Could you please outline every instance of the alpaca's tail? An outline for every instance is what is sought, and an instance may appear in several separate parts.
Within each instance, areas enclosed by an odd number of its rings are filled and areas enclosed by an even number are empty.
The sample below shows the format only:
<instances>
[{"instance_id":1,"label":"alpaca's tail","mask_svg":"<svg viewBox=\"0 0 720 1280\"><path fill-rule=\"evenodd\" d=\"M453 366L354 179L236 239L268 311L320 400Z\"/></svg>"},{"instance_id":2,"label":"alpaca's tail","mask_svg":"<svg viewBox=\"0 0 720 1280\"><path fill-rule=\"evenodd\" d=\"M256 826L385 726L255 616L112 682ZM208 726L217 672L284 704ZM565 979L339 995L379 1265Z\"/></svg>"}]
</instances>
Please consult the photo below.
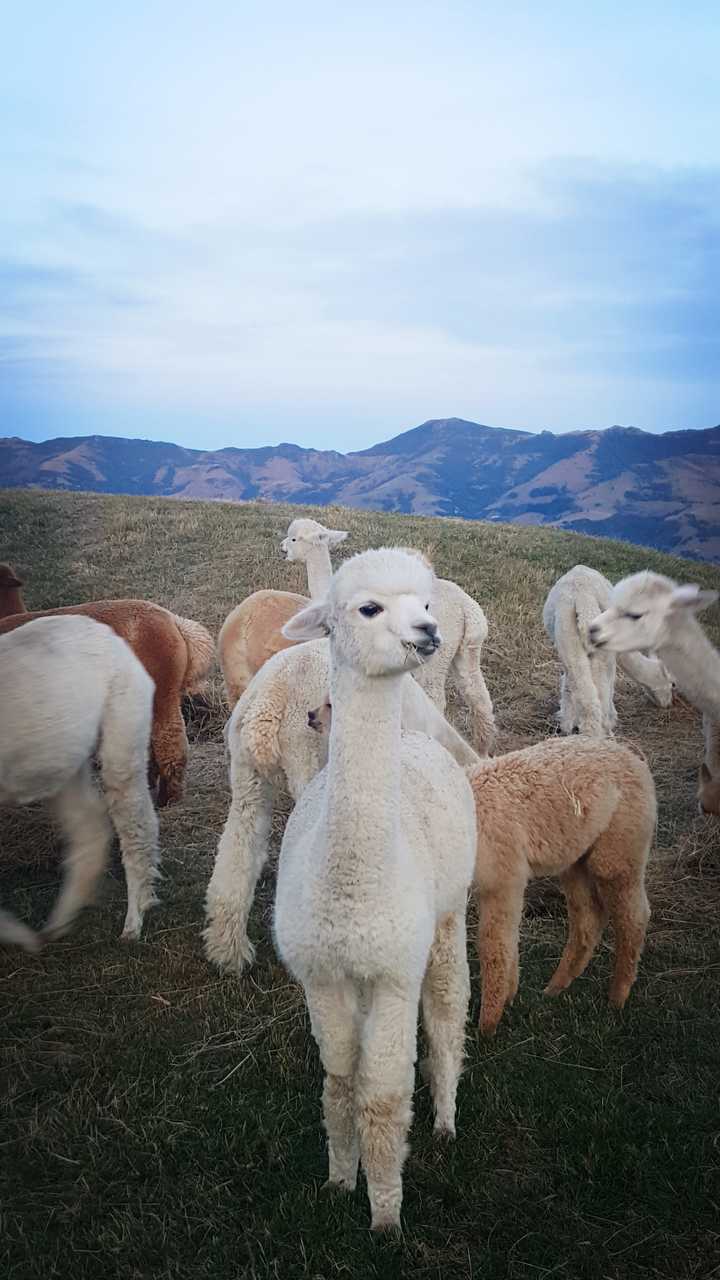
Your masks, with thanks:
<instances>
[{"instance_id":1,"label":"alpaca's tail","mask_svg":"<svg viewBox=\"0 0 720 1280\"><path fill-rule=\"evenodd\" d=\"M189 694L194 694L202 691L211 664L215 656L215 643L209 632L201 623L172 614L173 619L186 643L188 661L182 690Z\"/></svg>"}]
</instances>

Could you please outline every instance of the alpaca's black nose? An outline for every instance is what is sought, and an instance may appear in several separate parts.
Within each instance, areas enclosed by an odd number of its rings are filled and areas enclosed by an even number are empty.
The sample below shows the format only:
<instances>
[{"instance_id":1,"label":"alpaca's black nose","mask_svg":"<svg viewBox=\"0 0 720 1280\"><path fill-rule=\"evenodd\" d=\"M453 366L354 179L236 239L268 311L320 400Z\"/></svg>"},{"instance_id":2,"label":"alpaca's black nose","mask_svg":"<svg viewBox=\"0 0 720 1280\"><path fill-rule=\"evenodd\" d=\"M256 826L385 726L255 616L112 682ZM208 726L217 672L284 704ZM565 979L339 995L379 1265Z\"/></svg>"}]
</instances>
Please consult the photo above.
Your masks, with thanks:
<instances>
[{"instance_id":1,"label":"alpaca's black nose","mask_svg":"<svg viewBox=\"0 0 720 1280\"><path fill-rule=\"evenodd\" d=\"M425 633L429 639L433 640L437 637L438 628L437 624L431 621L427 621L417 627L418 630Z\"/></svg>"}]
</instances>

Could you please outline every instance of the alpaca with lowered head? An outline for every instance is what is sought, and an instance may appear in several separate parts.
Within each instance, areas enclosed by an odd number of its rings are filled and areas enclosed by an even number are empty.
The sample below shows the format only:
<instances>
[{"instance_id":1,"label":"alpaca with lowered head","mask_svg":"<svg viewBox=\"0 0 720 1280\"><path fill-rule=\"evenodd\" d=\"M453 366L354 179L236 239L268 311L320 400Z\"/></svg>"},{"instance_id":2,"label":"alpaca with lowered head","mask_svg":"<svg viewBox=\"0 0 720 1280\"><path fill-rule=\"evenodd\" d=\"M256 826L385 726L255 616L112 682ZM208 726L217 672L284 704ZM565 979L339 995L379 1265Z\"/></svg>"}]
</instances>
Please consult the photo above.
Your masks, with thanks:
<instances>
[{"instance_id":1,"label":"alpaca with lowered head","mask_svg":"<svg viewBox=\"0 0 720 1280\"><path fill-rule=\"evenodd\" d=\"M155 902L154 884L158 876L158 824L146 781L154 684L128 645L108 627L86 617L60 616L34 620L24 628L0 638L0 678L3 732L0 736L0 804L25 805L47 799L67 841L62 890L42 933L43 940L64 934L90 897L107 861L112 830L108 814L118 835L127 884L128 905L123 932L125 938L139 938L145 910ZM39 944L35 934L28 940L24 925L12 932L6 916L0 919L0 937L35 950ZM91 764L98 749L104 797L93 784Z\"/></svg>"},{"instance_id":2,"label":"alpaca with lowered head","mask_svg":"<svg viewBox=\"0 0 720 1280\"><path fill-rule=\"evenodd\" d=\"M650 913L644 886L645 868L654 836L656 820L655 788L647 764L631 747L614 741L579 737L568 740L556 738L482 762L468 771L477 810L477 849L474 885L479 917L477 942L482 978L481 1033L493 1034L506 1004L516 996L519 975L518 934L527 881L542 876L558 877L567 903L569 926L566 947L545 992L550 996L564 989L585 970L609 919L615 933L615 956L609 998L614 1006L622 1007L634 982Z\"/></svg>"},{"instance_id":3,"label":"alpaca with lowered head","mask_svg":"<svg viewBox=\"0 0 720 1280\"><path fill-rule=\"evenodd\" d=\"M543 620L547 634L556 647L562 666L559 725L563 734L579 733L597 737L612 736L617 720L614 699L616 660L615 654L593 651L588 638L588 627L599 611L609 604L613 585L601 574L586 565L576 565L556 581L545 600ZM617 660L623 671L643 688L649 698L658 706L670 707L672 699L672 680L659 660L637 653L618 655Z\"/></svg>"},{"instance_id":4,"label":"alpaca with lowered head","mask_svg":"<svg viewBox=\"0 0 720 1280\"><path fill-rule=\"evenodd\" d=\"M708 638L695 615L718 600L718 592L711 590L702 590L695 584L678 584L669 578L651 571L642 571L619 581L613 589L609 606L592 621L589 630L590 641L599 652L626 654L651 648L667 668L679 689L704 715L705 757L700 769L698 799L701 810L720 815L720 762L718 748L720 729L720 655Z\"/></svg>"},{"instance_id":5,"label":"alpaca with lowered head","mask_svg":"<svg viewBox=\"0 0 720 1280\"><path fill-rule=\"evenodd\" d=\"M469 982L465 940L466 899L474 862L476 814L466 774L437 742L421 734L402 734L403 673L433 655L441 640L429 609L434 573L421 558L398 549L378 549L351 558L335 573L327 600L308 607L286 625L288 637L302 641L330 633L332 718L327 767L305 788L288 822L281 848L274 918L275 940L282 960L303 986L325 1074L323 1103L329 1150L329 1185L349 1189L355 1186L359 1160L366 1174L373 1229L399 1227L406 1139L411 1117L418 1011L421 1000L429 1051L428 1066L437 1133L454 1133L456 1090L462 1062Z\"/></svg>"},{"instance_id":6,"label":"alpaca with lowered head","mask_svg":"<svg viewBox=\"0 0 720 1280\"><path fill-rule=\"evenodd\" d=\"M38 611L23 611L0 620L0 636L42 617L85 616L108 626L130 646L145 668L154 683L150 776L153 788L157 782L157 799L160 807L173 804L182 799L188 752L188 744L181 708L182 695L200 692L215 651L213 639L205 627L193 620L181 617L150 601L134 599L111 599Z\"/></svg>"},{"instance_id":7,"label":"alpaca with lowered head","mask_svg":"<svg viewBox=\"0 0 720 1280\"><path fill-rule=\"evenodd\" d=\"M233 609L224 621L218 637L218 654L229 706L233 708L253 677L273 655L287 648L293 643L282 632L283 625L310 602L307 598L292 592L266 589L254 592ZM332 574L330 551L348 537L347 531L330 529L310 518L299 518L292 521L280 548L288 561L304 563L307 570L308 588L311 600L318 599L326 595Z\"/></svg>"}]
</instances>

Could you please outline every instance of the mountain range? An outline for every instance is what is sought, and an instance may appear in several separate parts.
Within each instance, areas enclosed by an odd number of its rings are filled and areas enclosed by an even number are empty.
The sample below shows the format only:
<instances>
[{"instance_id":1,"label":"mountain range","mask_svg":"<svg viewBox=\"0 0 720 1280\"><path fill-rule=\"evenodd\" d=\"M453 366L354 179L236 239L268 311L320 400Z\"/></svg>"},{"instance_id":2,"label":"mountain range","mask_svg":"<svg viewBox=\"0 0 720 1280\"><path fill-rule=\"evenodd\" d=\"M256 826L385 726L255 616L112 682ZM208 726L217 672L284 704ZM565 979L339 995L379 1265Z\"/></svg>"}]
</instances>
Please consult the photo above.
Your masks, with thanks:
<instances>
[{"instance_id":1,"label":"mountain range","mask_svg":"<svg viewBox=\"0 0 720 1280\"><path fill-rule=\"evenodd\" d=\"M0 439L0 485L237 501L264 500L317 505L337 504L371 509L554 526L631 541L701 560L720 560L720 427L654 434L623 427L556 434L490 427L455 418L431 420L371 448L347 454L303 448L292 444L250 449L229 447L213 451L190 449L169 443L93 435L31 442L15 437Z\"/></svg>"}]
</instances>

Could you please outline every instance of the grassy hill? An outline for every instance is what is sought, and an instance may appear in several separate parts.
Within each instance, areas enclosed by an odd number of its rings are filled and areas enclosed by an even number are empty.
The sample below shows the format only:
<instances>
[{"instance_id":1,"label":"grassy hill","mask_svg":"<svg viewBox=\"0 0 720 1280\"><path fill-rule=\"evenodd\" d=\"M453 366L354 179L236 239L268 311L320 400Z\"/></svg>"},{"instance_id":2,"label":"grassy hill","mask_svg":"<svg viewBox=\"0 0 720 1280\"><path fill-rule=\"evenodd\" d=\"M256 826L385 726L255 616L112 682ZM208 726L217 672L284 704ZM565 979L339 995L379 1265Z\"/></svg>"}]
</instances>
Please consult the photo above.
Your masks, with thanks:
<instances>
[{"instance_id":1,"label":"grassy hill","mask_svg":"<svg viewBox=\"0 0 720 1280\"><path fill-rule=\"evenodd\" d=\"M710 1275L720 1256L717 1203L720 1169L717 1099L720 1058L717 994L720 974L720 827L696 814L694 791L701 744L699 715L678 698L668 712L653 708L633 685L618 681L619 730L642 745L659 789L659 823L649 885L653 914L638 983L621 1016L605 1005L609 952L607 943L569 994L552 1003L540 994L562 947L566 917L553 885L533 885L523 925L521 991L493 1042L478 1042L474 1028L480 998L470 915L470 949L473 989L467 1065L459 1093L457 1141L450 1149L433 1145L427 1088L419 1084L405 1182L403 1244L372 1240L364 1191L342 1201L318 1195L326 1164L320 1121L320 1070L300 992L279 965L269 935L275 865L263 879L251 923L259 958L243 981L220 977L205 961L201 944L203 896L229 800L221 736L225 712L217 676L206 699L189 709L191 757L186 801L161 815L163 903L150 916L142 944L120 946L125 883L115 862L99 903L85 913L71 936L36 958L0 951L4 1092L0 1274L15 1278L216 1280L372 1277L599 1280L650 1277L689 1280ZM233 604L259 586L305 590L301 571L280 559L277 544L296 508L14 491L0 494L0 553L26 578L29 609L121 595L145 596L205 623L215 632ZM645 566L718 589L717 570L623 544L540 529L304 507L303 511L351 532L342 554L385 542L418 546L484 605L491 626L483 665L500 726L501 751L552 733L560 673L541 624L541 605L553 580L578 561L615 578ZM58 870L53 834L41 812L1 813L0 900L37 925L57 892ZM704 616L715 643L720 642L720 610ZM462 708L451 702L451 714L462 729ZM284 819L281 812L273 829L277 848Z\"/></svg>"}]
</instances>

